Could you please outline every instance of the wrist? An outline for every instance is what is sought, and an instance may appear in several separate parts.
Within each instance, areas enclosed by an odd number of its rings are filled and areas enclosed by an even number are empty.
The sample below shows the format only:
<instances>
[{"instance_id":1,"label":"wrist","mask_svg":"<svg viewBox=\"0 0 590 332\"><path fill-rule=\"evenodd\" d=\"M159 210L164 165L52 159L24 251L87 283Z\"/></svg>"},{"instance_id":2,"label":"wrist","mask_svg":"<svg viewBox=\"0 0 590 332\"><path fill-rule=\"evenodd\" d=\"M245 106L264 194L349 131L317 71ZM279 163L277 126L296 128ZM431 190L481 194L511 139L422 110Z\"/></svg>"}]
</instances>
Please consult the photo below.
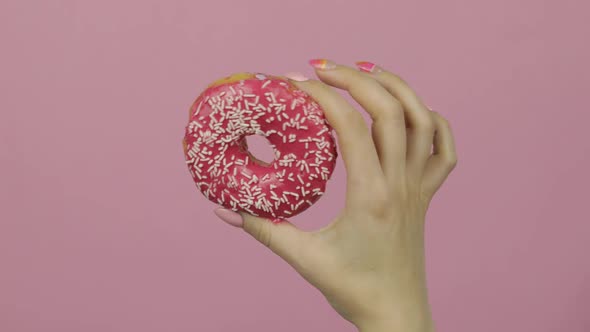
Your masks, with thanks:
<instances>
[{"instance_id":1,"label":"wrist","mask_svg":"<svg viewBox=\"0 0 590 332\"><path fill-rule=\"evenodd\" d=\"M396 315L394 314L382 319L372 319L363 321L356 325L359 331L360 332L434 332L435 330L434 323L432 319L428 308L424 308L424 310L413 311L413 310L404 314L400 314Z\"/></svg>"},{"instance_id":2,"label":"wrist","mask_svg":"<svg viewBox=\"0 0 590 332\"><path fill-rule=\"evenodd\" d=\"M406 324L386 322L375 322L368 324L359 325L358 330L361 332L435 332L434 325L431 320L427 320L419 323L411 324Z\"/></svg>"}]
</instances>

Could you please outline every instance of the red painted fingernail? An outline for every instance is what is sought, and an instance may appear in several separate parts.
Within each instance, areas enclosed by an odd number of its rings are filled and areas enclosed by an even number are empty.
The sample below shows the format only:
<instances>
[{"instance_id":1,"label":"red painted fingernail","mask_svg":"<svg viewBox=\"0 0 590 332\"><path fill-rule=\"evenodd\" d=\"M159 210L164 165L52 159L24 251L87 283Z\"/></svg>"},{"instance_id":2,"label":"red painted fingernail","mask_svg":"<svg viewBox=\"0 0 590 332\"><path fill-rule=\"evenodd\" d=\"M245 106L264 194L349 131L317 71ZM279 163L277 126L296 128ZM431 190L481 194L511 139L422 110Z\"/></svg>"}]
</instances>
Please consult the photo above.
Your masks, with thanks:
<instances>
[{"instance_id":1,"label":"red painted fingernail","mask_svg":"<svg viewBox=\"0 0 590 332\"><path fill-rule=\"evenodd\" d=\"M309 61L309 64L313 67L317 69L324 70L334 69L336 66L332 61L325 59L313 59Z\"/></svg>"},{"instance_id":2,"label":"red painted fingernail","mask_svg":"<svg viewBox=\"0 0 590 332\"><path fill-rule=\"evenodd\" d=\"M372 62L364 61L359 61L355 63L359 70L369 73L374 73L382 71L382 69L373 63Z\"/></svg>"},{"instance_id":3,"label":"red painted fingernail","mask_svg":"<svg viewBox=\"0 0 590 332\"><path fill-rule=\"evenodd\" d=\"M223 208L218 208L214 210L214 212L219 218L228 224L235 227L242 227L243 225L243 219L241 215L233 211Z\"/></svg>"}]
</instances>

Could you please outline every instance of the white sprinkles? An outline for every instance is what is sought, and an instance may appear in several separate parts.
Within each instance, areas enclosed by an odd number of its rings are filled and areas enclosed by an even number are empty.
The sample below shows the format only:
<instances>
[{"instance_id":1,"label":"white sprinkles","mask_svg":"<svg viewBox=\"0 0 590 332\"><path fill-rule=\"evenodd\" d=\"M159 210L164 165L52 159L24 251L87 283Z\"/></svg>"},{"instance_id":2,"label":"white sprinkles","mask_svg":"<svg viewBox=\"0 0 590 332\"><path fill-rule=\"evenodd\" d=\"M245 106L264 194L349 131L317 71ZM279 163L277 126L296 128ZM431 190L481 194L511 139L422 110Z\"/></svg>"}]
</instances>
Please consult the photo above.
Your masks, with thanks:
<instances>
[{"instance_id":1,"label":"white sprinkles","mask_svg":"<svg viewBox=\"0 0 590 332\"><path fill-rule=\"evenodd\" d=\"M291 87L283 80L258 74L252 78L222 85L214 86L203 93L192 106L190 121L186 128L186 163L197 186L209 200L236 211L242 210L257 216L277 218L288 217L298 214L314 203L323 193L326 182L330 177L335 165L336 153L333 136L318 104L302 91ZM252 161L246 149L244 136L255 134L265 136L275 149L275 160L268 166L259 165Z\"/></svg>"}]
</instances>

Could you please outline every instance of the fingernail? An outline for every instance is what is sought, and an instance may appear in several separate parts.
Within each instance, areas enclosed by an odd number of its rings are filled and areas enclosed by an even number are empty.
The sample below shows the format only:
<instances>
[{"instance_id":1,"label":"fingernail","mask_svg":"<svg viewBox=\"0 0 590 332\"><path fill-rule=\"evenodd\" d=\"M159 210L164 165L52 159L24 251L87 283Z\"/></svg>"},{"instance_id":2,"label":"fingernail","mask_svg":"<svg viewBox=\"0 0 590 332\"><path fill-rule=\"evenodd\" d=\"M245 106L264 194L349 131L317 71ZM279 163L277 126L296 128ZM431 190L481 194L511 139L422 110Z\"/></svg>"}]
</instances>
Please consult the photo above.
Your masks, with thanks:
<instances>
[{"instance_id":1,"label":"fingernail","mask_svg":"<svg viewBox=\"0 0 590 332\"><path fill-rule=\"evenodd\" d=\"M369 73L375 73L380 72L383 70L372 62L364 61L359 61L355 63L359 70Z\"/></svg>"},{"instance_id":2,"label":"fingernail","mask_svg":"<svg viewBox=\"0 0 590 332\"><path fill-rule=\"evenodd\" d=\"M214 212L220 219L224 221L228 224L235 227L242 227L243 223L243 219L241 215L233 211L223 208L218 208L214 210Z\"/></svg>"},{"instance_id":3,"label":"fingernail","mask_svg":"<svg viewBox=\"0 0 590 332\"><path fill-rule=\"evenodd\" d=\"M292 80L301 82L302 81L306 81L310 78L308 78L304 75L302 73L296 72L288 72L290 73L286 73L284 76Z\"/></svg>"},{"instance_id":4,"label":"fingernail","mask_svg":"<svg viewBox=\"0 0 590 332\"><path fill-rule=\"evenodd\" d=\"M434 111L434 109L428 105L425 105L429 111Z\"/></svg>"},{"instance_id":5,"label":"fingernail","mask_svg":"<svg viewBox=\"0 0 590 332\"><path fill-rule=\"evenodd\" d=\"M334 69L336 67L335 63L331 62L330 60L324 59L313 59L309 61L309 64L313 67L317 69L324 70Z\"/></svg>"}]
</instances>

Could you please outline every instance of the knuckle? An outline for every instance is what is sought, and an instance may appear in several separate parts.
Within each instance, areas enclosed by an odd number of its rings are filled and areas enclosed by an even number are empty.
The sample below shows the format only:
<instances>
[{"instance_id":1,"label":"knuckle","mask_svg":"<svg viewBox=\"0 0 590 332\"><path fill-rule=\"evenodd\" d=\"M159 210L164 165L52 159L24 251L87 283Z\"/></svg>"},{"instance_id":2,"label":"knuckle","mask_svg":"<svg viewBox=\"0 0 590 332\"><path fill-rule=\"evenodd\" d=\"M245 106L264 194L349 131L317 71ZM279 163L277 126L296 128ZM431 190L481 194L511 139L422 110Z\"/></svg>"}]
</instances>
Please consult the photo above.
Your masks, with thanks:
<instances>
[{"instance_id":1,"label":"knuckle","mask_svg":"<svg viewBox=\"0 0 590 332\"><path fill-rule=\"evenodd\" d=\"M298 84L305 85L311 88L317 89L321 90L326 88L327 86L322 82L318 80L314 79L309 79L309 80L301 82L298 82Z\"/></svg>"},{"instance_id":2,"label":"knuckle","mask_svg":"<svg viewBox=\"0 0 590 332\"><path fill-rule=\"evenodd\" d=\"M431 113L438 124L439 126L446 127L450 127L449 121L447 119L437 112L433 111L431 111Z\"/></svg>"},{"instance_id":3,"label":"knuckle","mask_svg":"<svg viewBox=\"0 0 590 332\"><path fill-rule=\"evenodd\" d=\"M270 228L270 222L261 222L257 228L255 232L254 237L265 246L270 248L272 244L272 232Z\"/></svg>"},{"instance_id":4,"label":"knuckle","mask_svg":"<svg viewBox=\"0 0 590 332\"><path fill-rule=\"evenodd\" d=\"M307 95L313 97L314 99L322 95L322 91L312 82L306 82L308 81L304 82L293 82L293 85L294 83L296 89L303 92Z\"/></svg>"},{"instance_id":5,"label":"knuckle","mask_svg":"<svg viewBox=\"0 0 590 332\"><path fill-rule=\"evenodd\" d=\"M359 129L366 126L366 123L363 117L359 112L351 110L345 114L346 121L354 128L359 128Z\"/></svg>"},{"instance_id":6,"label":"knuckle","mask_svg":"<svg viewBox=\"0 0 590 332\"><path fill-rule=\"evenodd\" d=\"M433 121L432 117L428 116L422 116L417 119L417 129L421 131L430 133L435 131L436 130L436 126L434 121Z\"/></svg>"},{"instance_id":7,"label":"knuckle","mask_svg":"<svg viewBox=\"0 0 590 332\"><path fill-rule=\"evenodd\" d=\"M384 74L383 76L389 83L397 85L397 84L401 83L405 83L403 79L399 76L391 72L385 72L382 74Z\"/></svg>"},{"instance_id":8,"label":"knuckle","mask_svg":"<svg viewBox=\"0 0 590 332\"><path fill-rule=\"evenodd\" d=\"M367 195L368 200L367 203L369 211L372 215L380 217L386 215L389 210L391 204L390 200L390 196L388 188L382 183L376 184L371 187L371 195Z\"/></svg>"},{"instance_id":9,"label":"knuckle","mask_svg":"<svg viewBox=\"0 0 590 332\"><path fill-rule=\"evenodd\" d=\"M388 106L384 111L379 114L381 118L382 119L386 121L395 122L399 122L404 121L404 115L403 108L401 104L397 99L393 98L392 97L391 101Z\"/></svg>"},{"instance_id":10,"label":"knuckle","mask_svg":"<svg viewBox=\"0 0 590 332\"><path fill-rule=\"evenodd\" d=\"M396 98L392 98L391 101L391 108L403 114L403 106L401 102Z\"/></svg>"},{"instance_id":11,"label":"knuckle","mask_svg":"<svg viewBox=\"0 0 590 332\"><path fill-rule=\"evenodd\" d=\"M300 82L295 82L296 86L310 95L313 96L323 95L330 92L329 87L324 83L318 80L311 79L306 81Z\"/></svg>"},{"instance_id":12,"label":"knuckle","mask_svg":"<svg viewBox=\"0 0 590 332\"><path fill-rule=\"evenodd\" d=\"M365 182L365 178L358 176L348 176L346 181L347 183L348 191L350 192L355 191L355 192L360 188L362 188Z\"/></svg>"},{"instance_id":13,"label":"knuckle","mask_svg":"<svg viewBox=\"0 0 590 332\"><path fill-rule=\"evenodd\" d=\"M377 82L365 76L358 73L358 75L355 73L353 77L349 77L349 79L348 80L344 82L344 88L350 92L361 92L373 86L372 84L373 82L378 84Z\"/></svg>"},{"instance_id":14,"label":"knuckle","mask_svg":"<svg viewBox=\"0 0 590 332\"><path fill-rule=\"evenodd\" d=\"M456 168L458 161L458 160L457 156L453 155L454 156L449 156L446 160L447 169L450 171L451 171Z\"/></svg>"},{"instance_id":15,"label":"knuckle","mask_svg":"<svg viewBox=\"0 0 590 332\"><path fill-rule=\"evenodd\" d=\"M388 103L389 113L396 117L403 117L403 106L399 100L395 98L391 97Z\"/></svg>"},{"instance_id":16,"label":"knuckle","mask_svg":"<svg viewBox=\"0 0 590 332\"><path fill-rule=\"evenodd\" d=\"M436 126L432 120L425 117L424 119L420 120L418 120L418 126L419 130L424 131L422 132L433 133L435 130L436 132Z\"/></svg>"},{"instance_id":17,"label":"knuckle","mask_svg":"<svg viewBox=\"0 0 590 332\"><path fill-rule=\"evenodd\" d=\"M383 89L382 85L377 81L375 79L364 74L363 74L354 80L354 83L352 83L351 88L358 89L362 91L365 90Z\"/></svg>"},{"instance_id":18,"label":"knuckle","mask_svg":"<svg viewBox=\"0 0 590 332\"><path fill-rule=\"evenodd\" d=\"M449 121L444 117L440 115L436 115L438 116L438 120L440 121L441 125L448 127L449 127Z\"/></svg>"},{"instance_id":19,"label":"knuckle","mask_svg":"<svg viewBox=\"0 0 590 332\"><path fill-rule=\"evenodd\" d=\"M441 126L443 126L447 128L451 127L450 126L449 121L445 118L439 115L438 116L438 120Z\"/></svg>"}]
</instances>

